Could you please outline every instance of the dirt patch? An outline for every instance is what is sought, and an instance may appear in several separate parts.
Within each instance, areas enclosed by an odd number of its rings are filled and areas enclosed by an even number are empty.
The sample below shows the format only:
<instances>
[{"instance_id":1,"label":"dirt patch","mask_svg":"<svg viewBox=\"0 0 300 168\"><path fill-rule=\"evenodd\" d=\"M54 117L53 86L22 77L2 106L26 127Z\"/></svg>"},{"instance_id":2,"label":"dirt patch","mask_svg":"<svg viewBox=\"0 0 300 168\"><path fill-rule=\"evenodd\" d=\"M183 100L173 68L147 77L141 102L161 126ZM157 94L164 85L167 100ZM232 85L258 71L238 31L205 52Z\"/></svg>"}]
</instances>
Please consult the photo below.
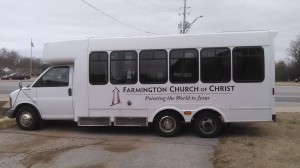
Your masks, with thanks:
<instances>
[{"instance_id":1,"label":"dirt patch","mask_svg":"<svg viewBox=\"0 0 300 168\"><path fill-rule=\"evenodd\" d=\"M69 150L73 148L65 148L63 149L55 149L48 151L44 151L35 153L30 155L22 160L21 163L27 167L31 167L33 165L37 163L41 163L44 164L49 162L53 160L52 159L60 154Z\"/></svg>"},{"instance_id":2,"label":"dirt patch","mask_svg":"<svg viewBox=\"0 0 300 168\"><path fill-rule=\"evenodd\" d=\"M220 143L216 148L213 161L216 168L227 167L237 168L242 167L261 167L265 168L284 167L299 167L300 163L300 113L277 113L277 122L246 123L237 124L233 124L220 139Z\"/></svg>"},{"instance_id":3,"label":"dirt patch","mask_svg":"<svg viewBox=\"0 0 300 168\"><path fill-rule=\"evenodd\" d=\"M129 143L131 142L113 141L108 141L104 140L106 141L95 141L85 144L77 144L55 148L48 149L46 150L42 150L31 152L30 152L28 156L21 160L21 162L24 166L29 167L30 167L36 164L43 165L47 165L55 160L55 158L60 156L62 154L67 152L71 150L78 149L83 147L92 146L98 146L103 147L103 149L110 152L119 153L123 153L131 151L137 148ZM95 163L92 165L83 165L79 167L98 167L103 168L107 166L107 163L103 163L99 162L101 163Z\"/></svg>"},{"instance_id":4,"label":"dirt patch","mask_svg":"<svg viewBox=\"0 0 300 168\"><path fill-rule=\"evenodd\" d=\"M96 163L98 164L88 165L82 165L74 167L75 168L104 168L108 167L107 164L108 163Z\"/></svg>"},{"instance_id":5,"label":"dirt patch","mask_svg":"<svg viewBox=\"0 0 300 168\"><path fill-rule=\"evenodd\" d=\"M135 147L131 146L108 146L104 147L104 150L111 152L121 153L125 153L133 150L136 149Z\"/></svg>"},{"instance_id":6,"label":"dirt patch","mask_svg":"<svg viewBox=\"0 0 300 168\"><path fill-rule=\"evenodd\" d=\"M24 166L29 167L30 167L35 164L39 163L40 164L46 164L50 162L56 157L57 157L61 154L71 150L76 149L87 146L85 145L70 145L72 146L67 146L60 148L53 148L49 150L44 150L36 152L34 152L30 154L25 158L21 160L21 162Z\"/></svg>"},{"instance_id":7,"label":"dirt patch","mask_svg":"<svg viewBox=\"0 0 300 168\"><path fill-rule=\"evenodd\" d=\"M132 145L132 143L126 142L112 141L110 141L105 143L102 145L106 145L104 146L104 150L111 152L118 153L125 153L136 149L137 147Z\"/></svg>"}]
</instances>

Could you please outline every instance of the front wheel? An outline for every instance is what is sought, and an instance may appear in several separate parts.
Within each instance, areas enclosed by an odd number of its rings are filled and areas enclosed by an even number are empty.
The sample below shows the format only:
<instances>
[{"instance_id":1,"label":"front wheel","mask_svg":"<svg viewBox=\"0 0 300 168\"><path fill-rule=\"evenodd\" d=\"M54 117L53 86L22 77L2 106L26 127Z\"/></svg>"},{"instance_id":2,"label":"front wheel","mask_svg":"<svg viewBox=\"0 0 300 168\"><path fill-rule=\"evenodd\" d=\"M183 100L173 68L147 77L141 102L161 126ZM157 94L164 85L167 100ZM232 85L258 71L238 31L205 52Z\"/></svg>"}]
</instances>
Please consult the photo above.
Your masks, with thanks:
<instances>
[{"instance_id":1,"label":"front wheel","mask_svg":"<svg viewBox=\"0 0 300 168\"><path fill-rule=\"evenodd\" d=\"M25 107L21 107L17 112L16 121L19 127L23 130L33 130L37 129L39 121L39 117L37 113L32 107L28 106L23 106Z\"/></svg>"},{"instance_id":2,"label":"front wheel","mask_svg":"<svg viewBox=\"0 0 300 168\"><path fill-rule=\"evenodd\" d=\"M222 125L221 120L219 116L212 113L205 113L201 114L195 118L194 125L195 130L198 134L200 137L207 138L212 138L217 137L220 133L222 129Z\"/></svg>"},{"instance_id":3,"label":"front wheel","mask_svg":"<svg viewBox=\"0 0 300 168\"><path fill-rule=\"evenodd\" d=\"M162 136L167 137L172 137L177 135L180 131L182 127L182 124L180 119L177 115L172 113L173 112L169 112L167 113L163 113L158 115L155 120L154 123L155 128L158 133Z\"/></svg>"}]
</instances>

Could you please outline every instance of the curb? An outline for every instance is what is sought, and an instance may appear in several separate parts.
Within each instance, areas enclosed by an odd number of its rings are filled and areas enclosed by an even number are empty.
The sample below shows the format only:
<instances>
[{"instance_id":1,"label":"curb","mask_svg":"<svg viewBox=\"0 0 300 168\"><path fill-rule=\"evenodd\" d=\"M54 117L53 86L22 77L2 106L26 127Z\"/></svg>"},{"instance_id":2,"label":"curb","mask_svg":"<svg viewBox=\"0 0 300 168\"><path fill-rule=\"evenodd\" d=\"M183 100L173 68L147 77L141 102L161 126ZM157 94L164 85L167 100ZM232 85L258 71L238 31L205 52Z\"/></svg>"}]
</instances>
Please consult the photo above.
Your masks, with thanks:
<instances>
[{"instance_id":1,"label":"curb","mask_svg":"<svg viewBox=\"0 0 300 168\"><path fill-rule=\"evenodd\" d=\"M17 79L11 80L1 80L0 78L0 82L17 82L15 81L19 82L17 81L28 82L33 82L38 78L32 78L28 80L15 80Z\"/></svg>"},{"instance_id":2,"label":"curb","mask_svg":"<svg viewBox=\"0 0 300 168\"><path fill-rule=\"evenodd\" d=\"M276 113L279 112L300 112L300 107L275 107L275 111Z\"/></svg>"}]
</instances>

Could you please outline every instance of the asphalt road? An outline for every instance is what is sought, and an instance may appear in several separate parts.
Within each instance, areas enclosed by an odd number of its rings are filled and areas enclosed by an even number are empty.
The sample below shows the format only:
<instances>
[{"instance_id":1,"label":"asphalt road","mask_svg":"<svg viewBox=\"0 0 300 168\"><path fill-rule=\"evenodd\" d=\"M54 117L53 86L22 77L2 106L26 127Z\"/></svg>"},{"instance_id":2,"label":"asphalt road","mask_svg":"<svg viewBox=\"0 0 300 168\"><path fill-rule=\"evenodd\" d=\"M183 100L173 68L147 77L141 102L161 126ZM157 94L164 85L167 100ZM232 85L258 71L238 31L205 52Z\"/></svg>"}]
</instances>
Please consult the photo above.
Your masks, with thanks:
<instances>
[{"instance_id":1,"label":"asphalt road","mask_svg":"<svg viewBox=\"0 0 300 168\"><path fill-rule=\"evenodd\" d=\"M153 167L180 168L184 167L193 168L203 167L208 168L213 167L211 159L213 156L214 148L217 144L218 138L208 139L200 138L194 133L190 127L186 128L179 137L167 138L157 136L150 128L136 127L77 127L74 122L67 122L57 121L55 122L48 122L42 130L34 131L23 131L16 127L0 130L0 167L12 168L39 167L97 167L101 168L118 167L127 168Z\"/></svg>"},{"instance_id":2,"label":"asphalt road","mask_svg":"<svg viewBox=\"0 0 300 168\"><path fill-rule=\"evenodd\" d=\"M16 80L0 80L0 94L4 95L8 95L13 91L19 88L18 83L20 81ZM22 81L22 85L25 86L29 85L33 82L31 81Z\"/></svg>"},{"instance_id":3,"label":"asphalt road","mask_svg":"<svg viewBox=\"0 0 300 168\"><path fill-rule=\"evenodd\" d=\"M275 101L277 102L281 102L296 103L300 103L300 86L277 86L275 89L275 94L276 96Z\"/></svg>"}]
</instances>

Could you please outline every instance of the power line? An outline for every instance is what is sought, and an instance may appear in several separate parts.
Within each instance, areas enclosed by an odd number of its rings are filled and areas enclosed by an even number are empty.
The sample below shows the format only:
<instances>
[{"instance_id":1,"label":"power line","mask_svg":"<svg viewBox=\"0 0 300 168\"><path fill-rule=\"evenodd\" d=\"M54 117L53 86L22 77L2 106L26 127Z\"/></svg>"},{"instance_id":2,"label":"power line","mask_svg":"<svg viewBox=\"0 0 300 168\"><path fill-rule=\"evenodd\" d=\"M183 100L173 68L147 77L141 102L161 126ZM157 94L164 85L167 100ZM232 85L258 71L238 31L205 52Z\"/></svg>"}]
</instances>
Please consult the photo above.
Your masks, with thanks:
<instances>
[{"instance_id":1,"label":"power line","mask_svg":"<svg viewBox=\"0 0 300 168\"><path fill-rule=\"evenodd\" d=\"M180 8L176 9L172 9L166 8L162 6L156 4L145 0L141 0L144 2L152 5L169 11L177 12Z\"/></svg>"},{"instance_id":2,"label":"power line","mask_svg":"<svg viewBox=\"0 0 300 168\"><path fill-rule=\"evenodd\" d=\"M134 29L145 33L150 34L158 35L158 34L143 30L130 25L117 19L102 11L92 5L84 0L80 0L97 11L110 18L124 25Z\"/></svg>"},{"instance_id":3,"label":"power line","mask_svg":"<svg viewBox=\"0 0 300 168\"><path fill-rule=\"evenodd\" d=\"M178 12L167 10L169 11L159 11L147 8L141 6L136 4L136 3L133 2L129 0L124 0L136 7L142 9L150 11L159 12L167 12L172 13L176 13Z\"/></svg>"}]
</instances>

